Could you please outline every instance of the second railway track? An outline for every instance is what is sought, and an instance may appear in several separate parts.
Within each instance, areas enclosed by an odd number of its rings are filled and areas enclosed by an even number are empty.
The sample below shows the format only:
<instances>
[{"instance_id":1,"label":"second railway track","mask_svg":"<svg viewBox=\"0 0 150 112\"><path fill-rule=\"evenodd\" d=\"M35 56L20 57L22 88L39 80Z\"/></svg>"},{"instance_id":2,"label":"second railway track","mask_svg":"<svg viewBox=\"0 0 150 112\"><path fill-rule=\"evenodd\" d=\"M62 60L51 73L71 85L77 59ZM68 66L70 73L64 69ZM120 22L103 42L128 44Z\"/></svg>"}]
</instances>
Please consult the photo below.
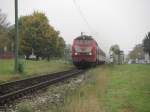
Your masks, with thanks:
<instances>
[{"instance_id":1,"label":"second railway track","mask_svg":"<svg viewBox=\"0 0 150 112\"><path fill-rule=\"evenodd\" d=\"M11 101L11 102L18 98L23 97L23 96L33 92L34 91L38 90L50 85L51 84L56 83L63 80L74 76L82 73L86 71L85 70L81 70L74 69L66 71L50 74L45 75L29 78L25 79L12 82L5 83L0 85L0 106L4 106L5 105L9 102Z\"/></svg>"}]
</instances>

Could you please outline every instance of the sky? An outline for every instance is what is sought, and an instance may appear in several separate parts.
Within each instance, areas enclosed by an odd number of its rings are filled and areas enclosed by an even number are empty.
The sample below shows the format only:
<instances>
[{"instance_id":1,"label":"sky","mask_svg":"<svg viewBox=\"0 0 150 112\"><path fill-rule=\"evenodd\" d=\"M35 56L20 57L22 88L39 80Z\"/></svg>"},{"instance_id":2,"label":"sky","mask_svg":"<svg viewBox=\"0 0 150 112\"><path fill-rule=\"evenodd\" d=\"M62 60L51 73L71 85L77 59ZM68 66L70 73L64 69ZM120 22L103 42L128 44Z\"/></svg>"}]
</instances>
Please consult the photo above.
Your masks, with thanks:
<instances>
[{"instance_id":1,"label":"sky","mask_svg":"<svg viewBox=\"0 0 150 112\"><path fill-rule=\"evenodd\" d=\"M98 43L101 48L108 54L111 45L116 44L120 45L120 49L127 53L132 50L135 45L141 43L148 31L150 31L150 0L18 0L19 4L19 16L22 16L31 14L35 11L39 11L45 13L49 20L49 22L55 29L60 31L62 36L67 43L71 44L74 38L75 38L81 34L83 31L85 34L92 35ZM0 0L0 9L2 9L2 12L6 14L10 23L14 25L14 0Z\"/></svg>"}]
</instances>

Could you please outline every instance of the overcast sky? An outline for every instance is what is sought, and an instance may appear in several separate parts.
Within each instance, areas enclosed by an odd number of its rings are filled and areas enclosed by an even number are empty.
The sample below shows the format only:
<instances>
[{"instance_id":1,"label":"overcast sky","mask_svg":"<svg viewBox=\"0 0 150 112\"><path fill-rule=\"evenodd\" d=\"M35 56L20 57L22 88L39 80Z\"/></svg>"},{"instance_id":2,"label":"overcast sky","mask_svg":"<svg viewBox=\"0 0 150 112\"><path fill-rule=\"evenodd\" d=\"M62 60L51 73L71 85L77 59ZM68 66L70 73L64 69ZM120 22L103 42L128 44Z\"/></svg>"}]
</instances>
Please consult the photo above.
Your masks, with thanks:
<instances>
[{"instance_id":1,"label":"overcast sky","mask_svg":"<svg viewBox=\"0 0 150 112\"><path fill-rule=\"evenodd\" d=\"M81 16L73 1L73 0L18 0L19 2L19 16L23 15L27 15L32 13L36 10L44 12L48 17L51 25L55 27L55 29L60 31L66 42L71 44L73 39L81 34L79 33L81 32L85 32L85 34L89 34L93 36L98 42L100 46L104 51L108 52L110 46L114 44L118 44L122 50L124 50L126 53L131 50L134 46L136 44L140 43L148 31L150 31L150 0L75 0L77 2L75 2L80 8L89 25L90 25L90 29L88 26L85 21ZM3 13L6 13L8 17L8 21L12 24L14 23L14 0L0 0L0 8L2 9Z\"/></svg>"}]
</instances>

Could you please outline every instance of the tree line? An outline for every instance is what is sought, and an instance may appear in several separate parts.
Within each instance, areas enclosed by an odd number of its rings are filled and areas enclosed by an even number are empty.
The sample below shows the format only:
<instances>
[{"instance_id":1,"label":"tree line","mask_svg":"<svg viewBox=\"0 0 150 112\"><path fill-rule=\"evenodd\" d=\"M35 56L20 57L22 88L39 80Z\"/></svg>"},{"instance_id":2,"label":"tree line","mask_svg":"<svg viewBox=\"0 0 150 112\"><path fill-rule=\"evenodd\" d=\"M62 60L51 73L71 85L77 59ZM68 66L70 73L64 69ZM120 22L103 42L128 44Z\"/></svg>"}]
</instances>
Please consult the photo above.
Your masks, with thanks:
<instances>
[{"instance_id":1,"label":"tree line","mask_svg":"<svg viewBox=\"0 0 150 112\"><path fill-rule=\"evenodd\" d=\"M47 58L49 61L50 57L62 57L64 53L65 43L64 39L60 36L60 32L55 30L54 27L49 24L49 21L45 14L41 12L36 11L31 14L32 15L22 16L20 17L18 23L19 21L19 52L20 56L26 56L27 60L31 54L35 54L36 56L37 61L39 58L40 57L44 59ZM14 52L15 30L15 26L13 25L10 26L8 22L7 21L6 15L2 13L1 9L0 11L0 47L1 51L4 51L4 47L7 47L7 50L10 51Z\"/></svg>"},{"instance_id":2,"label":"tree line","mask_svg":"<svg viewBox=\"0 0 150 112\"><path fill-rule=\"evenodd\" d=\"M141 44L136 45L133 49L134 50L130 51L129 55L130 59L136 60L137 59L144 59L145 57L145 53L149 55L150 57L150 32L148 32L144 38Z\"/></svg>"},{"instance_id":3,"label":"tree line","mask_svg":"<svg viewBox=\"0 0 150 112\"><path fill-rule=\"evenodd\" d=\"M141 60L145 61L144 60L147 62L149 60L150 60L150 32L148 32L145 37L144 37L142 42L141 44L137 44L133 49L133 50L129 52L128 57L129 59L128 60L130 59L135 63ZM110 62L118 64L122 63L124 59L123 55L124 57L124 55L123 51L120 50L119 45L115 44L117 45L112 45L110 48L109 52L110 56ZM149 59L148 58L149 56Z\"/></svg>"}]
</instances>

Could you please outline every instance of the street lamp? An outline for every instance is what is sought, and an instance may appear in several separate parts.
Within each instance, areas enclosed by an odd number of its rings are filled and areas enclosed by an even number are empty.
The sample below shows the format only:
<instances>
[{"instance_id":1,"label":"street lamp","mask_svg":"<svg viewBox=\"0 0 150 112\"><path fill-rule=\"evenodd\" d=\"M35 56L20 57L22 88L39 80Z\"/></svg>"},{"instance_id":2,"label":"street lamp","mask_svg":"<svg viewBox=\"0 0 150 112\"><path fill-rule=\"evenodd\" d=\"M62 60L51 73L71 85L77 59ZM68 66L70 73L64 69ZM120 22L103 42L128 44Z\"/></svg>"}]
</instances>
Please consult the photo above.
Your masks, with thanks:
<instances>
[{"instance_id":1,"label":"street lamp","mask_svg":"<svg viewBox=\"0 0 150 112\"><path fill-rule=\"evenodd\" d=\"M15 0L15 71L17 74L19 66L18 63L18 46L19 48L18 39L18 0Z\"/></svg>"}]
</instances>

